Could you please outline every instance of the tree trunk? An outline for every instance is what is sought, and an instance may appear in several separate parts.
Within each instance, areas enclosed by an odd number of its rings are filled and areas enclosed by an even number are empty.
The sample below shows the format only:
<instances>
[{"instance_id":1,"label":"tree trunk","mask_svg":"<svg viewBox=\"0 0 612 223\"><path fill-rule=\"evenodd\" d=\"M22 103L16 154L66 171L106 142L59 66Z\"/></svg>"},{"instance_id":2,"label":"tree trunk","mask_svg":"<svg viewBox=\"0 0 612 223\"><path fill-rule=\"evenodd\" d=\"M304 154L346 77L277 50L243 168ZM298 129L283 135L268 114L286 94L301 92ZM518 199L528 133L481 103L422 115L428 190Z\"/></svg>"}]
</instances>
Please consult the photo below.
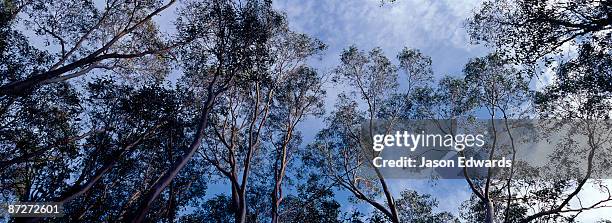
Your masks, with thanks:
<instances>
[{"instance_id":1,"label":"tree trunk","mask_svg":"<svg viewBox=\"0 0 612 223\"><path fill-rule=\"evenodd\" d=\"M278 211L280 204L280 199L278 193L279 195L279 190L278 181L277 183L276 181L275 186L272 196L272 208L271 219L271 223L278 223Z\"/></svg>"},{"instance_id":2,"label":"tree trunk","mask_svg":"<svg viewBox=\"0 0 612 223\"><path fill-rule=\"evenodd\" d=\"M247 210L246 193L242 193L241 196L240 201L241 199L240 206L240 216L239 223L245 223L246 221L247 214Z\"/></svg>"},{"instance_id":3,"label":"tree trunk","mask_svg":"<svg viewBox=\"0 0 612 223\"><path fill-rule=\"evenodd\" d=\"M239 190L240 186L232 181L232 206L234 209L234 222L239 223L237 222L241 222L241 212L242 214L241 207L242 207L241 203L241 198ZM236 181L237 183L237 179L235 179Z\"/></svg>"},{"instance_id":4,"label":"tree trunk","mask_svg":"<svg viewBox=\"0 0 612 223\"><path fill-rule=\"evenodd\" d=\"M492 202L490 201L486 201L485 206L486 211L485 216L485 223L493 223L494 221L494 207Z\"/></svg>"},{"instance_id":5,"label":"tree trunk","mask_svg":"<svg viewBox=\"0 0 612 223\"><path fill-rule=\"evenodd\" d=\"M289 140L291 139L286 139L281 148L281 157L275 165L274 170L274 180L275 178L274 188L272 196L272 216L271 223L277 223L278 221L279 213L279 209L281 202L283 198L282 191L282 184L286 169L287 161L286 155L287 151L287 147ZM288 138L291 134L291 128L286 137ZM280 164L280 170L279 166Z\"/></svg>"}]
</instances>

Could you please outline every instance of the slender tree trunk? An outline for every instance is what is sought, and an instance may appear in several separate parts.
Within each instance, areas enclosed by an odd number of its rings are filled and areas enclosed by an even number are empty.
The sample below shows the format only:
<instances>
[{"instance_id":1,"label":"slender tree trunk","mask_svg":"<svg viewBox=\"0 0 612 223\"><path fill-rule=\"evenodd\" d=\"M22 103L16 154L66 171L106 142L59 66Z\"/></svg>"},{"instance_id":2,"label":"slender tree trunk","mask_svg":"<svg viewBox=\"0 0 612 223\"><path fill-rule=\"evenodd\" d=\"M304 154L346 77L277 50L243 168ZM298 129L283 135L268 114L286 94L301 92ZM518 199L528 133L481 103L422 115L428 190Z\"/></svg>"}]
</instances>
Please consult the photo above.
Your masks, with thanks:
<instances>
[{"instance_id":1,"label":"slender tree trunk","mask_svg":"<svg viewBox=\"0 0 612 223\"><path fill-rule=\"evenodd\" d=\"M247 214L247 210L246 193L241 193L240 200L241 200L240 205L240 217L239 222L241 223L245 223L246 221Z\"/></svg>"},{"instance_id":2,"label":"slender tree trunk","mask_svg":"<svg viewBox=\"0 0 612 223\"><path fill-rule=\"evenodd\" d=\"M275 183L275 184L272 196L272 208L271 219L271 223L276 223L278 222L279 214L278 215L279 210L280 202L282 198L280 196L280 189L279 182L278 179ZM278 174L275 169L275 178L278 178L277 174Z\"/></svg>"},{"instance_id":3,"label":"slender tree trunk","mask_svg":"<svg viewBox=\"0 0 612 223\"><path fill-rule=\"evenodd\" d=\"M272 216L271 222L273 223L277 223L278 221L278 212L277 208L279 208L275 205L273 205L272 210L272 214L271 218Z\"/></svg>"},{"instance_id":4,"label":"slender tree trunk","mask_svg":"<svg viewBox=\"0 0 612 223\"><path fill-rule=\"evenodd\" d=\"M237 179L233 179L236 181L232 181L232 206L234 209L234 222L239 223L237 222L241 222L241 212L242 214L241 207L242 207L241 202L240 194L239 190L240 186L233 182L237 182Z\"/></svg>"},{"instance_id":5,"label":"slender tree trunk","mask_svg":"<svg viewBox=\"0 0 612 223\"><path fill-rule=\"evenodd\" d=\"M280 205L283 199L282 190L281 185L282 187L282 175L281 177L275 184L274 193L272 196L272 216L271 222L274 223L278 223L279 221L279 213Z\"/></svg>"},{"instance_id":6,"label":"slender tree trunk","mask_svg":"<svg viewBox=\"0 0 612 223\"><path fill-rule=\"evenodd\" d=\"M485 207L486 211L485 216L485 223L494 223L494 209L493 202L492 202L489 200L485 202Z\"/></svg>"},{"instance_id":7,"label":"slender tree trunk","mask_svg":"<svg viewBox=\"0 0 612 223\"><path fill-rule=\"evenodd\" d=\"M275 172L274 177L275 181L273 194L272 197L272 218L271 223L277 223L279 219L279 209L283 198L282 189L282 184L285 174L288 161L287 158L287 148L290 141L292 137L293 127L290 126L287 130L287 132L285 135L285 139L281 147L281 152L280 157L275 165L274 172Z\"/></svg>"},{"instance_id":8,"label":"slender tree trunk","mask_svg":"<svg viewBox=\"0 0 612 223\"><path fill-rule=\"evenodd\" d=\"M399 223L400 221L396 206L394 200L393 196L390 191L384 177L380 172L378 168L375 168L375 171L378 177L382 187L386 199L389 207L390 216L389 216L394 223Z\"/></svg>"},{"instance_id":9,"label":"slender tree trunk","mask_svg":"<svg viewBox=\"0 0 612 223\"><path fill-rule=\"evenodd\" d=\"M168 209L166 218L169 223L174 223L175 213L176 215L175 208L176 208L175 201L176 197L175 192L174 182L171 182L169 186L169 190ZM173 144L172 135L169 140L168 153L168 157L171 162L174 160L173 155L172 146Z\"/></svg>"}]
</instances>

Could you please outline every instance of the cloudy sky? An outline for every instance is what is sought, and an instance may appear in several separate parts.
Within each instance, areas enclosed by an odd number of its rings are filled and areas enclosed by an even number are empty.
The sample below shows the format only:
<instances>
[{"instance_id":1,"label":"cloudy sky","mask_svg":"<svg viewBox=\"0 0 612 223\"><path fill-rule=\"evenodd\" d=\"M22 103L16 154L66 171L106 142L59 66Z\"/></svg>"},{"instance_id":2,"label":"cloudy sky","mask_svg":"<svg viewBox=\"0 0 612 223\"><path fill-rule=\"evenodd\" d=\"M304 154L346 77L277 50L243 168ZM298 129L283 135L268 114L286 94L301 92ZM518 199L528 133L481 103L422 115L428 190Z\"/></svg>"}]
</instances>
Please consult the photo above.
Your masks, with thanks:
<instances>
[{"instance_id":1,"label":"cloudy sky","mask_svg":"<svg viewBox=\"0 0 612 223\"><path fill-rule=\"evenodd\" d=\"M274 6L286 13L291 26L294 30L315 36L327 44L329 48L321 63L323 68L337 63L341 50L353 44L362 49L368 50L374 47L381 47L391 58L405 46L419 49L433 58L435 73L456 73L460 71L464 63L471 57L484 55L486 51L483 47L471 45L463 26L465 19L470 15L473 8L479 5L480 1L463 1L459 3L455 1L432 1L420 0L402 1L382 4L380 0L330 1L303 1L298 4L294 1L288 0L274 1Z\"/></svg>"}]
</instances>

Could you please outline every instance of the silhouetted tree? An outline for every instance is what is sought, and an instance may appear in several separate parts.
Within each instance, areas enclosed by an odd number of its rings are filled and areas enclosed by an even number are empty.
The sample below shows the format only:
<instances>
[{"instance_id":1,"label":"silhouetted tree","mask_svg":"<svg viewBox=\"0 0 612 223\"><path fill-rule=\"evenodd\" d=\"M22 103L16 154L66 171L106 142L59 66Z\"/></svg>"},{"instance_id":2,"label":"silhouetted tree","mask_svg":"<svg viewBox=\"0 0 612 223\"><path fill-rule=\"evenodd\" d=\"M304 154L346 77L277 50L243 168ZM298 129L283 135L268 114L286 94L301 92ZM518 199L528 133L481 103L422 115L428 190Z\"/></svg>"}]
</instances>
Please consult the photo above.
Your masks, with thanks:
<instances>
[{"instance_id":1,"label":"silhouetted tree","mask_svg":"<svg viewBox=\"0 0 612 223\"><path fill-rule=\"evenodd\" d=\"M549 0L540 1L518 0L492 0L485 2L476 10L474 16L467 21L468 31L474 42L479 43L485 43L490 46L513 52L518 60L525 62L533 62L549 54L559 52L564 44L579 44L583 42L590 42L601 47L609 48L610 36L606 34L612 27L610 16L612 9L612 3L607 0L602 1L596 0L566 1L568 2Z\"/></svg>"}]
</instances>

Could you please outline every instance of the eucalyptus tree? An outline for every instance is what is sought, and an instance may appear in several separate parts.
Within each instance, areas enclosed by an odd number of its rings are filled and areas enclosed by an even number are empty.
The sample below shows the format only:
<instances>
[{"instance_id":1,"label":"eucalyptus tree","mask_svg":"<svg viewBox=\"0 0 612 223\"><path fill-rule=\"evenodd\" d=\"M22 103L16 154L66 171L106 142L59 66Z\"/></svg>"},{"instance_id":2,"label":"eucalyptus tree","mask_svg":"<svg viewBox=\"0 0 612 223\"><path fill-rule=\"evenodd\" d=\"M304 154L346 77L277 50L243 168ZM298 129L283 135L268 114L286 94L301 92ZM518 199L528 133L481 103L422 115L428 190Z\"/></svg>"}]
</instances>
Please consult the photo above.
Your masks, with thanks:
<instances>
[{"instance_id":1,"label":"eucalyptus tree","mask_svg":"<svg viewBox=\"0 0 612 223\"><path fill-rule=\"evenodd\" d=\"M593 129L593 120L609 119L610 95L609 78L611 73L609 65L611 39L609 33L612 28L610 21L610 13L612 4L608 1L505 1L486 1L468 22L468 29L473 40L478 43L482 43L510 53L511 57L522 66L528 66L543 59L547 69L546 75L550 76L551 81L537 91L535 101L535 117L580 120L582 124L574 135L584 135L590 138L606 141L597 137L596 131L605 131L605 128ZM548 198L538 201L540 208L520 207L524 209L517 218L524 222L549 219L573 221L579 214L594 207L570 208L570 202L581 199L577 195L588 184L605 191L607 187L604 182L598 182L588 178L596 172L594 164L592 169L588 169L585 174L566 181L550 182L532 182L540 193ZM568 151L572 151L573 156L585 159L589 164L598 162L596 158L606 154L607 149L592 143L586 148L577 148L555 151L559 158L569 156ZM571 142L562 141L557 147L566 149ZM607 197L604 192L600 201L606 201ZM559 54L565 50L571 53Z\"/></svg>"},{"instance_id":2,"label":"eucalyptus tree","mask_svg":"<svg viewBox=\"0 0 612 223\"><path fill-rule=\"evenodd\" d=\"M270 147L269 166L274 174L271 201L272 210L271 214L272 222L279 222L279 210L284 197L284 182L293 166L293 161L301 154L301 133L298 127L304 120L312 116L319 117L323 114L325 91L323 85L325 77L312 68L306 66L306 60L320 53L326 48L321 42L306 35L293 32L284 24L279 32L271 42L272 54L275 58L271 70L272 79L277 80L270 110L270 119L269 124L266 128L267 133L266 146Z\"/></svg>"},{"instance_id":3,"label":"eucalyptus tree","mask_svg":"<svg viewBox=\"0 0 612 223\"><path fill-rule=\"evenodd\" d=\"M57 188L62 188L65 184L64 180L73 172L70 166L65 160L71 160L77 157L78 141L89 134L82 135L79 124L79 115L81 111L79 94L71 87L65 84L39 89L28 98L15 99L10 106L5 107L3 112L0 116L0 122L2 126L0 130L0 153L2 157L0 163L0 176L3 199L7 201L26 201L41 200L55 193Z\"/></svg>"},{"instance_id":4,"label":"eucalyptus tree","mask_svg":"<svg viewBox=\"0 0 612 223\"><path fill-rule=\"evenodd\" d=\"M359 201L366 202L380 212L385 219L394 222L404 221L400 213L406 210L399 210L389 184L382 173L369 162L374 155L372 149L367 147L367 137L367 132L371 132L376 119L421 118L425 115L417 115L415 111L425 109L431 90L429 86L432 81L431 59L417 50L406 48L398 55L399 67L393 64L384 54L380 48L376 48L367 53L359 50L355 47L350 47L342 52L340 65L334 70L335 76L334 81L346 83L349 88L349 92L340 94L334 110L326 119L327 126L319 132L315 141L310 146L319 153L310 156L308 163L318 168L329 180L342 189L347 190ZM398 70L405 78L409 86L405 92L399 91ZM366 168L373 170L371 174L363 170ZM382 201L378 200L379 195L383 197ZM361 127L371 130L363 130Z\"/></svg>"},{"instance_id":5,"label":"eucalyptus tree","mask_svg":"<svg viewBox=\"0 0 612 223\"><path fill-rule=\"evenodd\" d=\"M320 74L305 65L305 61L325 48L319 41L302 34L295 33L289 30L284 18L278 14L272 14L278 23L274 29L270 30L270 40L266 43L271 59L268 64L252 76L237 81L219 99L219 105L211 117L210 136L206 138L206 145L208 149L200 153L205 160L213 166L218 173L229 182L232 190L232 207L235 212L235 222L244 222L248 220L249 210L254 210L248 206L270 199L271 215L272 221L278 221L278 210L282 200L283 181L291 159L299 144L297 125L308 116L320 113L323 93ZM271 185L270 197L259 197L257 203L248 204L252 174L262 173L272 171L274 176L258 175L257 178Z\"/></svg>"},{"instance_id":6,"label":"eucalyptus tree","mask_svg":"<svg viewBox=\"0 0 612 223\"><path fill-rule=\"evenodd\" d=\"M504 201L495 201L495 197L500 197L498 189L502 183L507 190L506 204L507 208L502 215L509 215L512 195L512 180L514 168L514 160L516 153L514 141L521 136L512 136L511 127L508 121L509 118L526 118L524 108L530 108L530 93L527 82L519 74L519 70L511 65L498 54L493 53L482 58L475 58L469 61L464 68L466 86L473 96L474 108L484 110L484 118L489 119L490 123L491 138L484 148L484 153L490 161L497 157L504 156L510 153L513 161L508 178L499 180L493 177L493 169L488 167L486 177L473 179L469 174L467 168L463 168L465 178L471 190L485 210L483 222L508 221L509 218L496 219ZM503 132L507 133L512 143L510 151L498 142L498 137ZM498 126L496 119L503 119L504 126Z\"/></svg>"},{"instance_id":7,"label":"eucalyptus tree","mask_svg":"<svg viewBox=\"0 0 612 223\"><path fill-rule=\"evenodd\" d=\"M489 158L508 156L513 160L511 168L498 173L497 177L492 178L490 168L484 178L466 178L474 195L463 206L462 216L471 222L493 222L498 221L511 222L553 221L573 222L581 213L596 208L606 207L605 203L610 201L610 197L606 193L608 187L605 181L593 180L594 177L606 170L606 162L597 158L611 153L606 145L611 141L607 137L610 131L609 125L601 119L608 114L604 101L598 101L599 106L592 106L593 100L575 100L574 98L586 99L600 95L599 91L586 91L578 87L576 92L565 92L560 95L556 86L567 82L561 81L548 87L538 97L551 96L545 100L538 99L534 111L533 94L528 85L515 68L500 56L493 54L486 57L471 60L464 70L469 88L475 91L477 108L483 109L491 121L490 131L493 135L485 150ZM515 159L519 149L515 145L522 141L535 139L550 141L552 149L543 151L552 152L546 157L538 157L545 166L539 167ZM535 125L540 128L544 128L545 134L533 135L525 135L513 130L516 126L509 119L526 118L535 117L555 118L559 120L552 120L555 126ZM578 194L587 189L586 185L591 185L601 192L601 196L590 196L597 201L592 205L583 204ZM506 134L509 143L503 144L496 136ZM564 118L572 118L569 123L558 121ZM564 132L565 127L573 130ZM520 149L523 155L528 151ZM571 206L570 202L580 202ZM556 135L565 138L555 139ZM580 141L582 136L588 139ZM579 75L589 75L587 72Z\"/></svg>"},{"instance_id":8,"label":"eucalyptus tree","mask_svg":"<svg viewBox=\"0 0 612 223\"><path fill-rule=\"evenodd\" d=\"M355 129L347 130L359 126L359 122L371 131L373 119L395 120L400 119L431 119L436 117L434 107L439 100L433 85L432 59L417 50L405 47L397 56L400 65L396 67L387 60L377 48L370 53L371 64L365 65L366 69L360 69L347 59L351 48L343 54L343 64L338 69L339 74L349 79L357 79L357 83L350 83L357 90L351 93L359 95L367 103L366 112L358 109L360 102L349 100L347 96L341 95L337 106L336 115L341 112L343 118L351 117L356 118L350 122L330 118L332 124L337 121L348 127L339 127L330 125L329 129L325 129L321 133L332 130L338 132L325 136L334 138L346 133L348 138L344 141L349 145L356 142L356 146L364 146L355 137L362 133ZM383 175L375 168L376 177L369 179L359 173L356 166L343 168L351 172L345 175L356 177L353 181L357 198L361 199L365 197L383 193L387 199L386 203L389 207L387 212L373 205L377 210L371 220L376 221L382 220L395 222L402 221L416 221L436 215L442 218L433 217L429 220L437 219L441 221L449 221L454 218L448 214L447 218L432 212L419 217L415 213L428 207L418 205L410 206L405 204L402 200L409 199L402 195L398 198L394 198L389 189L384 187L385 181ZM356 157L356 165L370 165L363 163L370 159L363 159L369 154L361 154L365 157ZM366 81L360 84L359 72L372 72L362 76ZM359 148L361 153L371 150L367 148ZM358 192L359 188L363 188L368 194ZM334 147L342 145L327 144L326 146ZM352 154L346 151L341 154ZM322 137L316 140L325 140ZM377 177L380 185L376 181ZM378 89L373 91L369 89Z\"/></svg>"},{"instance_id":9,"label":"eucalyptus tree","mask_svg":"<svg viewBox=\"0 0 612 223\"><path fill-rule=\"evenodd\" d=\"M2 36L0 47L0 93L2 132L1 136L3 143L0 152L8 156L0 162L4 173L10 173L15 168L35 164L37 170L31 172L51 180L58 180L70 175L71 171L61 169L73 169L70 161L80 159L79 143L102 132L110 130L111 126L97 126L91 129L90 123L83 118L87 112L81 86L75 86L66 80L86 74L95 69L105 69L124 74L165 74L167 59L160 55L171 48L170 44L163 40L152 18L173 5L175 1L166 2L160 1L137 2L127 1L108 1L99 6L90 1L4 1L0 3L0 32ZM19 200L37 200L70 199L89 188L92 184L76 185L62 196L46 192L42 196L28 197L20 196ZM45 182L37 186L48 184L50 190L62 191L65 185L61 183ZM57 174L59 176L47 176L46 173ZM25 176L29 174L17 173Z\"/></svg>"},{"instance_id":10,"label":"eucalyptus tree","mask_svg":"<svg viewBox=\"0 0 612 223\"><path fill-rule=\"evenodd\" d=\"M20 194L19 187L11 189L18 197L17 201L47 201L63 202L66 214L61 220L78 221L116 221L135 202L132 193L141 193L151 184L154 177L167 168L173 160L180 156L181 151L174 149L186 146L189 140L188 136L193 129L191 118L193 111L183 106L192 101L184 91L166 89L156 86L147 86L140 88L118 84L108 79L102 79L89 83L80 105L87 109L78 119L79 125L91 127L92 131L61 142L72 149L64 152L59 145L43 148L51 152L41 153L33 158L14 163L7 170L23 169L38 177L24 182L21 178L29 175L19 171L14 171L15 177L6 178L9 188L19 185L30 187L30 199ZM168 196L154 204L166 211L157 213L150 219L174 219L179 210L189 202L198 202L192 199L203 194L206 184L200 178L203 168L194 165L178 176L168 190ZM26 219L31 222L43 220L39 218ZM47 125L53 121L51 118L46 118ZM54 178L63 183L53 183ZM36 145L30 141L29 145Z\"/></svg>"},{"instance_id":11,"label":"eucalyptus tree","mask_svg":"<svg viewBox=\"0 0 612 223\"><path fill-rule=\"evenodd\" d=\"M264 129L269 120L270 109L272 101L273 87L267 80L253 80L246 83L229 87L226 93L220 96L218 106L211 118L210 133L211 137L205 137L205 144L207 149L200 153L204 160L211 164L218 173L229 181L231 188L231 201L235 222L246 222L248 209L247 198L251 174L261 166L261 154L266 154L262 147L264 135Z\"/></svg>"},{"instance_id":12,"label":"eucalyptus tree","mask_svg":"<svg viewBox=\"0 0 612 223\"><path fill-rule=\"evenodd\" d=\"M397 88L397 69L383 53L380 48L375 48L367 54L352 46L341 53L341 64L335 69L336 81L341 80L353 88L350 93L363 100L367 110L360 110L357 101L343 93L338 96L338 101L333 112L327 119L327 126L317 135L317 139L312 148L320 151L322 164L321 169L323 173L342 188L349 191L358 199L368 203L381 212L394 222L400 222L393 195L385 178L379 173L374 177L360 175L359 169L369 164L366 160L372 156L359 137L361 123L371 127L385 99L390 97ZM377 196L384 195L384 203L377 201Z\"/></svg>"},{"instance_id":13,"label":"eucalyptus tree","mask_svg":"<svg viewBox=\"0 0 612 223\"><path fill-rule=\"evenodd\" d=\"M593 209L604 208L610 208L607 204L612 200L608 193L610 185L608 161L601 158L611 156L610 143L610 125L609 121L611 104L608 78L611 74L610 65L610 53L590 43L581 45L578 51L578 55L566 62L561 63L555 73L556 81L546 87L536 95L536 107L539 117L550 119L556 119L573 120L570 126L576 130L564 135L568 140L560 140L554 152L554 157L558 162L553 162L551 167L556 169L552 174L564 176L569 175L565 181L558 182L557 185L543 185L541 190L555 188L556 196L550 196L539 209L533 210L524 218L523 222L545 219L565 219L571 222L581 214ZM584 162L586 167L576 172L558 171L572 167L571 163L559 162L567 157L574 162ZM590 191L598 195L589 196L594 200L594 204L582 204L580 193ZM587 141L578 141L573 138L585 137ZM580 205L574 205L570 203L578 201Z\"/></svg>"},{"instance_id":14,"label":"eucalyptus tree","mask_svg":"<svg viewBox=\"0 0 612 223\"><path fill-rule=\"evenodd\" d=\"M3 66L3 74L0 80L0 96L15 95L28 95L30 90L42 85L65 81L91 72L96 69L119 71L123 74L152 75L165 74L168 58L164 55L172 48L183 43L172 40L164 40L153 18L171 7L177 1L129 1L111 0L97 3L93 1L27 1L11 0L0 3L3 12L2 21L3 44L0 48L3 53L2 65L21 64L17 67ZM31 38L24 37L27 32L36 34Z\"/></svg>"},{"instance_id":15,"label":"eucalyptus tree","mask_svg":"<svg viewBox=\"0 0 612 223\"><path fill-rule=\"evenodd\" d=\"M272 222L281 222L279 214L279 210L284 197L284 182L293 166L293 161L300 155L301 139L298 125L310 116L320 116L323 112L323 101L325 92L322 87L322 76L311 68L305 67L302 67L289 73L283 83L279 84L280 89L273 103L270 116L269 139L267 140L271 149L271 166L274 173L273 182L273 191L271 199L272 205Z\"/></svg>"},{"instance_id":16,"label":"eucalyptus tree","mask_svg":"<svg viewBox=\"0 0 612 223\"><path fill-rule=\"evenodd\" d=\"M87 144L94 147L84 154L81 166L86 167L81 173L85 183L75 185L88 185L88 190L84 191L83 196L75 197L75 201L67 203L68 219L75 221L98 221L102 219L110 221L118 221L137 201L137 196L132 195L144 193L154 181L155 177L161 173L183 154L179 148L186 147L195 128L193 119L195 111L191 106L185 106L193 101L192 95L181 89L169 89L155 85L138 88L115 83L107 79L90 83L91 94L87 99L92 105L88 107L99 108L88 113L92 122L107 125L122 123L131 125L115 127L106 133L95 138ZM153 205L164 211L157 212L149 218L153 221L165 220L171 223L177 217L177 213L189 202L196 202L204 192L207 184L198 177L205 173L200 165L191 165L187 170L178 175L169 187L165 196ZM136 138L129 144L119 144L120 148L109 151L107 143L117 136ZM131 118L127 120L116 119L125 116ZM142 129L135 133L130 133L134 129Z\"/></svg>"},{"instance_id":17,"label":"eucalyptus tree","mask_svg":"<svg viewBox=\"0 0 612 223\"><path fill-rule=\"evenodd\" d=\"M198 109L195 121L197 125L191 142L167 170L161 173L150 187L142 193L136 195L138 202L133 211L126 212L123 217L124 221L141 222L146 218L148 211L154 202L188 163L202 145L202 141L206 133L211 113L215 107L218 97L231 89L236 89L238 83L244 83L251 80L265 79L265 72L270 60L266 46L267 41L270 37L270 30L274 25L277 19L269 3L257 1L238 2L232 1L193 1L186 4L177 23L179 32L182 39L192 40L180 49L180 57L184 74L183 80L190 91L195 92L195 105Z\"/></svg>"}]
</instances>

